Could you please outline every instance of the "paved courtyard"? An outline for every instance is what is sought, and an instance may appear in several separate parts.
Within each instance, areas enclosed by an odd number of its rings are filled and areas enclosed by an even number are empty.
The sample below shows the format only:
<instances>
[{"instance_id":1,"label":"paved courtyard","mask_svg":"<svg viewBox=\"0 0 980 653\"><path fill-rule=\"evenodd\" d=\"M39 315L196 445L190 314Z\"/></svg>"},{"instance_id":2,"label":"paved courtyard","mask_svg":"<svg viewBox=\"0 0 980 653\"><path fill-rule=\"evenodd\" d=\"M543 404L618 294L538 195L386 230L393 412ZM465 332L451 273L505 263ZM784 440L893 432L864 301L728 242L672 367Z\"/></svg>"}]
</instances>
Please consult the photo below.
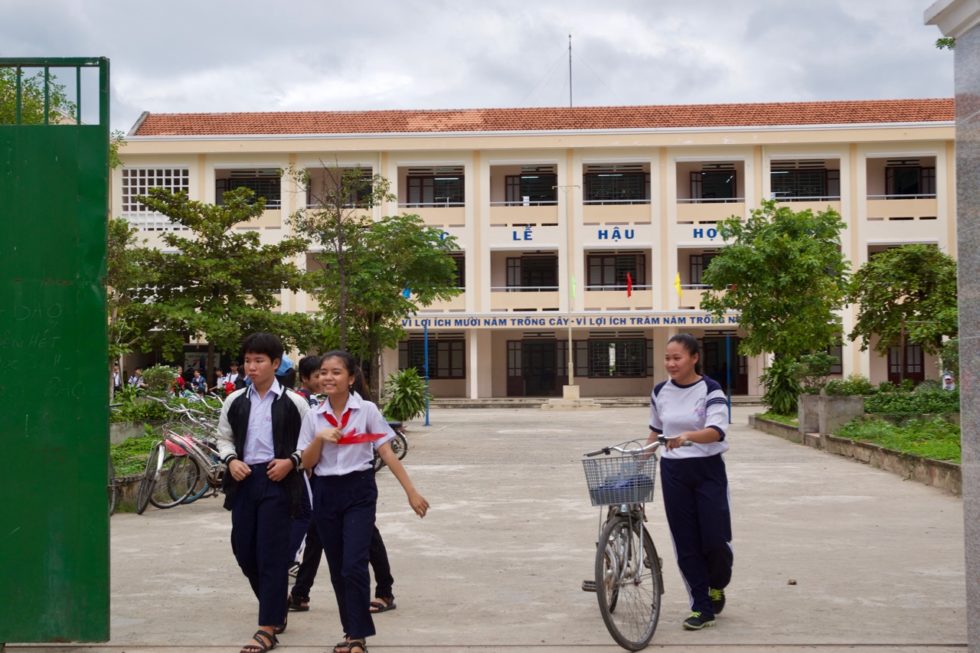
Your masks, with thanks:
<instances>
[{"instance_id":1,"label":"paved courtyard","mask_svg":"<svg viewBox=\"0 0 980 653\"><path fill-rule=\"evenodd\" d=\"M580 592L581 579L591 577L598 511L589 504L579 457L585 450L646 434L646 408L606 408L592 411L552 412L534 409L434 410L431 427L410 424L410 450L405 462L417 486L433 505L425 521L413 516L395 479L386 471L379 476L380 500L378 520L392 560L398 609L375 618L379 634L369 642L372 651L618 651L601 622L594 595ZM679 627L688 610L658 495L651 511L651 528L664 562L666 592L661 620L650 650L719 651L930 651L964 651L966 643L962 501L934 489L747 428L746 417L757 408L736 408L727 458L734 507L735 571L726 609L715 628L693 633ZM194 650L236 651L254 629L255 601L229 550L229 517L216 498L163 512L150 507L144 515L120 514L112 517L112 642L85 648L95 652ZM327 650L342 634L324 563L312 594L312 611L291 614L281 649L302 652ZM8 646L9 651L68 651L76 647Z\"/></svg>"}]
</instances>

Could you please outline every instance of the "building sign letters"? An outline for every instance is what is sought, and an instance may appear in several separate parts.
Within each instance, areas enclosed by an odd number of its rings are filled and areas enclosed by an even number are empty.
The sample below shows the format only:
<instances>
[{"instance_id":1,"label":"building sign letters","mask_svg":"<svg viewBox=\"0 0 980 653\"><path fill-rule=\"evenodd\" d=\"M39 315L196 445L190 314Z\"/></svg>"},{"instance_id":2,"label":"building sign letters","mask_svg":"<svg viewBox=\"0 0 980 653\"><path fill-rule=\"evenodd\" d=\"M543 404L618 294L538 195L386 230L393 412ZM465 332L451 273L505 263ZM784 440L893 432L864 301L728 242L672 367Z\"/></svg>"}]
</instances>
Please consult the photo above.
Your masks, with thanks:
<instances>
[{"instance_id":1,"label":"building sign letters","mask_svg":"<svg viewBox=\"0 0 980 653\"><path fill-rule=\"evenodd\" d=\"M414 317L401 320L403 328L412 329L432 328L471 329L548 328L580 327L584 328L599 327L692 326L725 325L738 325L737 315L729 315L719 318L705 313L686 315L647 313L649 314L609 314L578 316L549 315L451 316Z\"/></svg>"}]
</instances>

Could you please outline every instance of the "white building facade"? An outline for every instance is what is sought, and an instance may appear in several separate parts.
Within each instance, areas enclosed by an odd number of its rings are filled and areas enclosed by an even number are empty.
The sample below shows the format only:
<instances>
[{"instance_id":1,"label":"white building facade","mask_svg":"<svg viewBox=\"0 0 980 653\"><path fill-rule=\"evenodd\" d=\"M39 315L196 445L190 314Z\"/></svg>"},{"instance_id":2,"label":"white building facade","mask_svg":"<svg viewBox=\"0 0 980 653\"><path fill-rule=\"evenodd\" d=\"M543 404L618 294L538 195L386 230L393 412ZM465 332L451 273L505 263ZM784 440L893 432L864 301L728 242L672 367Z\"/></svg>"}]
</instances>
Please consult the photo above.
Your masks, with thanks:
<instances>
[{"instance_id":1,"label":"white building facade","mask_svg":"<svg viewBox=\"0 0 980 653\"><path fill-rule=\"evenodd\" d=\"M144 114L127 137L113 181L112 215L128 218L152 245L171 224L132 199L154 186L187 191L192 199L220 203L223 191L246 185L268 200L262 218L241 228L258 230L266 243L291 235L287 216L307 205L324 179L322 167L360 168L388 177L397 200L376 208L374 216L411 212L456 238L459 296L404 319L410 337L383 357L384 373L422 362L427 349L432 393L437 397L554 396L572 381L583 397L646 395L664 375L660 361L669 336L688 331L702 340L706 372L736 394L759 394L765 359L737 356L738 316L714 319L700 309L703 271L724 244L717 235L718 222L730 216L746 217L763 199L774 198L796 209L837 210L844 220L843 251L855 270L877 251L908 243L931 243L955 257L954 123L952 99L848 102L530 109L206 114ZM914 347L882 357L845 340L835 373L867 375L874 383L898 378L904 358L906 378L936 378L938 361ZM282 310L315 311L311 297L283 292ZM302 188L283 170L309 170L313 189ZM851 306L842 313L845 332L853 327L855 311Z\"/></svg>"}]
</instances>

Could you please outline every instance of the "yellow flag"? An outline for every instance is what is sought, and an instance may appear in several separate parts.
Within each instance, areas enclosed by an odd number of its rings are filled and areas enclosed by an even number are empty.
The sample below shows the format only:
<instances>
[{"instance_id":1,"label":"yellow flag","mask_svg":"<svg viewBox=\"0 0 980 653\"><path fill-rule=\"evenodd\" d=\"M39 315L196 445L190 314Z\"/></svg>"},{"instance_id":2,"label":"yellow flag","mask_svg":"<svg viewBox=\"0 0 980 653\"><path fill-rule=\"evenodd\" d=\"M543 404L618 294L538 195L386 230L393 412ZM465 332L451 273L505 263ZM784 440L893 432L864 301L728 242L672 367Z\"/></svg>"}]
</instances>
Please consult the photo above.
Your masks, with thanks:
<instances>
[{"instance_id":1,"label":"yellow flag","mask_svg":"<svg viewBox=\"0 0 980 653\"><path fill-rule=\"evenodd\" d=\"M678 298L679 300L682 299L682 289L680 276L678 271L675 275L674 286L677 292Z\"/></svg>"}]
</instances>

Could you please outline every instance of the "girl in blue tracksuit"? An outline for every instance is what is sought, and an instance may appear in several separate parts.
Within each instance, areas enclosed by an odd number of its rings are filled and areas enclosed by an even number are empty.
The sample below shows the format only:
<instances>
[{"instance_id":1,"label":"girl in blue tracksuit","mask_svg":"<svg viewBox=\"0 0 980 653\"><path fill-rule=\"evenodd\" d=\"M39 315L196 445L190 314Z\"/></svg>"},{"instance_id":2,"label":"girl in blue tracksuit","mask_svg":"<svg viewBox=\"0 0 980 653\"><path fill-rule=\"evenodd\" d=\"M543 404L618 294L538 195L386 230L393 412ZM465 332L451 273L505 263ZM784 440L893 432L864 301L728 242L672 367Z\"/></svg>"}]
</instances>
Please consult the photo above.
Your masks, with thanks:
<instances>
[{"instance_id":1,"label":"girl in blue tracksuit","mask_svg":"<svg viewBox=\"0 0 980 653\"><path fill-rule=\"evenodd\" d=\"M682 624L686 630L698 630L712 625L725 604L724 590L730 581L733 561L729 488L722 454L727 450L727 402L720 385L700 372L700 343L690 334L678 334L669 339L665 354L665 367L670 379L655 386L651 396L650 443L662 434L668 439L660 467L664 505L681 573L688 589L692 613ZM686 442L692 445L681 448Z\"/></svg>"}]
</instances>

